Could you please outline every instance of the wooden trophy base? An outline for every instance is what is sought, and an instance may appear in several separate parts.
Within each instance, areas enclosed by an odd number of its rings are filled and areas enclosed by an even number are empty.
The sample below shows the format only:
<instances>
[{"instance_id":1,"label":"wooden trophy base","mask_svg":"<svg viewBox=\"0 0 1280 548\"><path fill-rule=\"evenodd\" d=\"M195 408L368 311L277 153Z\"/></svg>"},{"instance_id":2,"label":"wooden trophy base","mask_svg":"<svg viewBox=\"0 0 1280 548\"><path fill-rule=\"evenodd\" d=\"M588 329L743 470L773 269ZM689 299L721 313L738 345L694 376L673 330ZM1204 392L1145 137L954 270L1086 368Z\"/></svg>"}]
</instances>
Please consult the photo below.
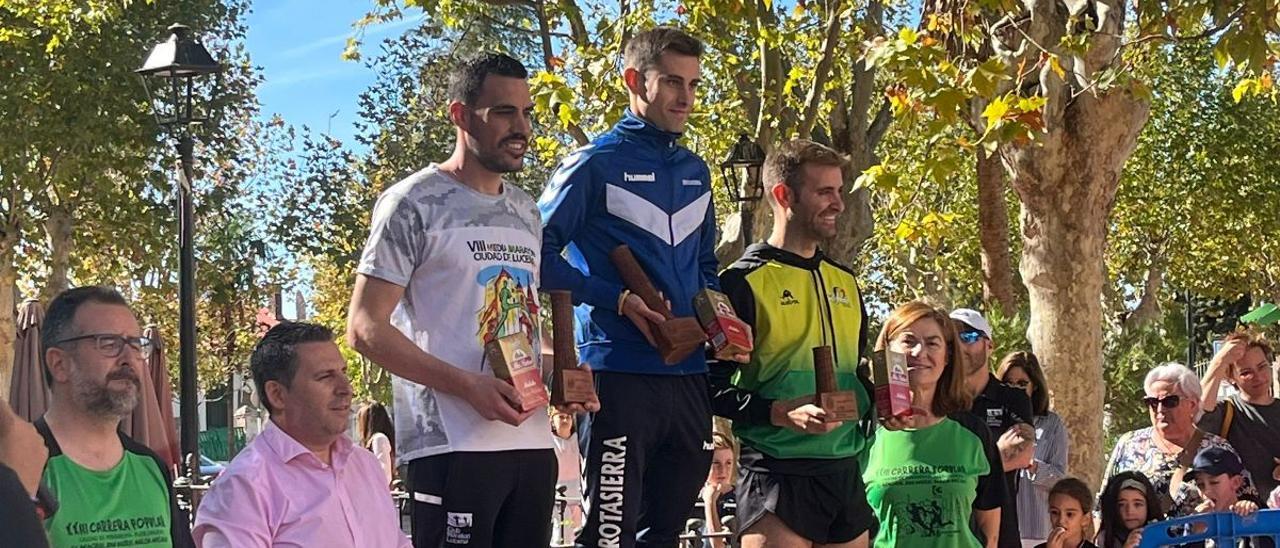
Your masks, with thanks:
<instances>
[{"instance_id":1,"label":"wooden trophy base","mask_svg":"<svg viewBox=\"0 0 1280 548\"><path fill-rule=\"evenodd\" d=\"M851 391L839 391L818 394L816 404L825 411L826 421L852 421L859 419L858 404L856 393Z\"/></svg>"},{"instance_id":2,"label":"wooden trophy base","mask_svg":"<svg viewBox=\"0 0 1280 548\"><path fill-rule=\"evenodd\" d=\"M674 365L681 362L693 352L701 349L707 340L707 336L696 318L674 318L656 325L655 336L658 351L662 355L665 365Z\"/></svg>"},{"instance_id":3,"label":"wooden trophy base","mask_svg":"<svg viewBox=\"0 0 1280 548\"><path fill-rule=\"evenodd\" d=\"M560 369L553 373L551 401L552 405L584 404L594 399L595 393L591 375L586 371L575 369Z\"/></svg>"}]
</instances>

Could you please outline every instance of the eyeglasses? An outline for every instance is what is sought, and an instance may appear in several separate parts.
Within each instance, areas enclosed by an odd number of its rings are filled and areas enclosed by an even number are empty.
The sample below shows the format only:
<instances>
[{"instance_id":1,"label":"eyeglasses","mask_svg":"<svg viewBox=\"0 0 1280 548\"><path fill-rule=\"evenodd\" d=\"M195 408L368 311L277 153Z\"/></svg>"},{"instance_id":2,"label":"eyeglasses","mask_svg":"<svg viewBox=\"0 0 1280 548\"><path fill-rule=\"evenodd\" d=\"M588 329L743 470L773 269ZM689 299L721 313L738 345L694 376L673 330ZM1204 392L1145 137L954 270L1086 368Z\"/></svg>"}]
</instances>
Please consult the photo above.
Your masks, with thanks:
<instances>
[{"instance_id":1,"label":"eyeglasses","mask_svg":"<svg viewBox=\"0 0 1280 548\"><path fill-rule=\"evenodd\" d=\"M1155 409L1158 405L1167 410L1173 409L1179 406L1181 402L1181 397L1177 395L1170 395L1162 398L1150 397L1144 397L1143 401L1146 406L1151 409Z\"/></svg>"},{"instance_id":2,"label":"eyeglasses","mask_svg":"<svg viewBox=\"0 0 1280 548\"><path fill-rule=\"evenodd\" d=\"M965 344L974 344L983 338L985 338L985 334L981 331L977 330L967 330L959 333L959 339Z\"/></svg>"},{"instance_id":3,"label":"eyeglasses","mask_svg":"<svg viewBox=\"0 0 1280 548\"><path fill-rule=\"evenodd\" d=\"M111 358L118 357L126 345L131 347L145 357L151 353L153 341L147 337L129 337L113 334L89 334L56 341L55 345L59 345L84 340L93 340L96 348L104 357Z\"/></svg>"}]
</instances>

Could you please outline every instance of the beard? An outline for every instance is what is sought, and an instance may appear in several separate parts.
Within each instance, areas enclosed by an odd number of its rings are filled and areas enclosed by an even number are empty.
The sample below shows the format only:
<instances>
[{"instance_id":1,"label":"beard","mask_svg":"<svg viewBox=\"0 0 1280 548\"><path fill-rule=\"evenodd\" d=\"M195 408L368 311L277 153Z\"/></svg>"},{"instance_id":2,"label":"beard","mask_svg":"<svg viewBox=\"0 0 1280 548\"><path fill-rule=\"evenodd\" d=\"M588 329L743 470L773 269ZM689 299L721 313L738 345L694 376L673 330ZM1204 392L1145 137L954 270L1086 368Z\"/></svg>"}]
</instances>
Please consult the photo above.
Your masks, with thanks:
<instances>
[{"instance_id":1,"label":"beard","mask_svg":"<svg viewBox=\"0 0 1280 548\"><path fill-rule=\"evenodd\" d=\"M132 412L138 403L141 386L140 380L131 368L117 369L108 374L106 378L100 382L85 375L79 367L73 367L71 377L73 401L81 408L93 414L106 417L124 417ZM127 388L112 388L111 382L115 380L125 380L130 382Z\"/></svg>"},{"instance_id":2,"label":"beard","mask_svg":"<svg viewBox=\"0 0 1280 548\"><path fill-rule=\"evenodd\" d=\"M501 141L492 149L487 150L483 149L473 140L470 147L478 162L488 171L501 174L519 172L524 168L523 157L512 159L505 149L507 143L514 140L528 140L521 136L509 136Z\"/></svg>"}]
</instances>

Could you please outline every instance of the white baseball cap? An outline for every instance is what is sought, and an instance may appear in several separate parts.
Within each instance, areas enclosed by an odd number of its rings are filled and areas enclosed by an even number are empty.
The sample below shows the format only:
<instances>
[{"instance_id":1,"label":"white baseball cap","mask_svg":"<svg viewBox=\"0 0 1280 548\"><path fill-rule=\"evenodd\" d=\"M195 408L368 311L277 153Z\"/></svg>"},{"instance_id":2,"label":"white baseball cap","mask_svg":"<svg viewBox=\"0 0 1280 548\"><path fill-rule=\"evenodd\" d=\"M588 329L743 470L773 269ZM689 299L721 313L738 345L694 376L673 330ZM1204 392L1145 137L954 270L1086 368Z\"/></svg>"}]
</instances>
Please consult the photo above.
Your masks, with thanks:
<instances>
[{"instance_id":1,"label":"white baseball cap","mask_svg":"<svg viewBox=\"0 0 1280 548\"><path fill-rule=\"evenodd\" d=\"M993 340L992 329L989 323L980 313L975 310L966 308L960 308L953 310L950 314L950 318L963 323L982 332L987 338Z\"/></svg>"}]
</instances>

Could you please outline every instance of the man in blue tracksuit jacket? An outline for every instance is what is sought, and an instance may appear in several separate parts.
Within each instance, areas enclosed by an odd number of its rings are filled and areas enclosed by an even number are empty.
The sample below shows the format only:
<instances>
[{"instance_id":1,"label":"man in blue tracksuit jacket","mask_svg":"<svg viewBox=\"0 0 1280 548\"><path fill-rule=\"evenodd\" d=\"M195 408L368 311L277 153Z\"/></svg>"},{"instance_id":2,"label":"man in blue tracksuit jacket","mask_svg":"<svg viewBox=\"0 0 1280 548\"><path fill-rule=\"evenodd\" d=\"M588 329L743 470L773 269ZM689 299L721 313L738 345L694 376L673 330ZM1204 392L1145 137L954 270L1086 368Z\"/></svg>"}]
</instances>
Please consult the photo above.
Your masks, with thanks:
<instances>
[{"instance_id":1,"label":"man in blue tracksuit jacket","mask_svg":"<svg viewBox=\"0 0 1280 548\"><path fill-rule=\"evenodd\" d=\"M686 33L672 28L657 28L637 35L626 45L624 78L630 95L630 108L614 128L564 159L539 202L543 223L542 288L571 290L576 306L576 340L581 360L593 369L602 410L585 417L579 430L586 461L586 504L589 517L577 545L596 547L673 546L709 469L712 454L711 419L704 354L696 351L676 365L665 365L653 345L647 321L663 319L636 296L628 294L608 255L619 243L628 245L656 287L666 296L676 316L693 316L692 298L701 288L717 288L716 232L708 166L697 156L677 143L693 104L699 79L701 43Z\"/></svg>"}]
</instances>

